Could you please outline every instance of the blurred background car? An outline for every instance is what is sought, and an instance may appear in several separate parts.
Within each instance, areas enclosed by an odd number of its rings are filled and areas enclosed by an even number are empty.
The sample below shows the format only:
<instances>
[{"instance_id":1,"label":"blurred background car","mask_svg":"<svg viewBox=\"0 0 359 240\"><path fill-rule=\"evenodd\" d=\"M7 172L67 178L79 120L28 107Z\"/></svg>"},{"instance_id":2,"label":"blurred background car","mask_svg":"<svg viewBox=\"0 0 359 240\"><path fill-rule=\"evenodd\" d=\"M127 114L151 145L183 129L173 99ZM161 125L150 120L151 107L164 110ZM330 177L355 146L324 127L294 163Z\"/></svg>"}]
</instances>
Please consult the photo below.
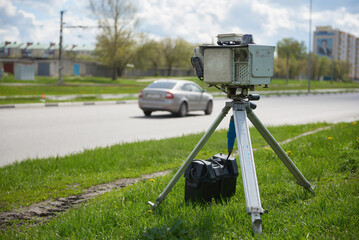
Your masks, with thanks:
<instances>
[{"instance_id":1,"label":"blurred background car","mask_svg":"<svg viewBox=\"0 0 359 240\"><path fill-rule=\"evenodd\" d=\"M203 111L207 115L212 114L213 102L213 96L191 81L179 80L159 80L152 83L144 89L139 92L139 106L143 111L146 116L150 116L153 111L168 111L177 116L181 117L186 116L189 111Z\"/></svg>"}]
</instances>

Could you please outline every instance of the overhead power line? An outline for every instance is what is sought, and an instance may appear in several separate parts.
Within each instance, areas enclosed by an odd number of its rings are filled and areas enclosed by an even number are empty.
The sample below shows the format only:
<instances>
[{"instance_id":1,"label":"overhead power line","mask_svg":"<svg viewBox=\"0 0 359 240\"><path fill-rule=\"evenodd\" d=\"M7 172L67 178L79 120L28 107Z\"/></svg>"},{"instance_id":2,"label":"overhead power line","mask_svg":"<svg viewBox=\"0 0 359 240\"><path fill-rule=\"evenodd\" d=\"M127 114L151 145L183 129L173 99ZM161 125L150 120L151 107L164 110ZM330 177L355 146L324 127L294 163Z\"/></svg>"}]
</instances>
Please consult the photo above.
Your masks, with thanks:
<instances>
[{"instance_id":1,"label":"overhead power line","mask_svg":"<svg viewBox=\"0 0 359 240\"><path fill-rule=\"evenodd\" d=\"M61 85L62 83L62 70L63 66L62 61L62 51L63 33L63 28L80 28L85 29L98 28L102 28L113 27L111 26L101 25L95 26L75 25L73 26L69 25L65 25L65 23L63 21L63 16L66 11L65 10L61 10L63 11L60 11L60 32L59 51L59 70L58 68L59 73L58 80L58 84Z\"/></svg>"},{"instance_id":2,"label":"overhead power line","mask_svg":"<svg viewBox=\"0 0 359 240\"><path fill-rule=\"evenodd\" d=\"M92 28L102 28L113 27L111 26L104 26L100 25L96 26L85 26L81 25L75 26L68 26L64 25L63 28L81 28L85 29Z\"/></svg>"}]
</instances>

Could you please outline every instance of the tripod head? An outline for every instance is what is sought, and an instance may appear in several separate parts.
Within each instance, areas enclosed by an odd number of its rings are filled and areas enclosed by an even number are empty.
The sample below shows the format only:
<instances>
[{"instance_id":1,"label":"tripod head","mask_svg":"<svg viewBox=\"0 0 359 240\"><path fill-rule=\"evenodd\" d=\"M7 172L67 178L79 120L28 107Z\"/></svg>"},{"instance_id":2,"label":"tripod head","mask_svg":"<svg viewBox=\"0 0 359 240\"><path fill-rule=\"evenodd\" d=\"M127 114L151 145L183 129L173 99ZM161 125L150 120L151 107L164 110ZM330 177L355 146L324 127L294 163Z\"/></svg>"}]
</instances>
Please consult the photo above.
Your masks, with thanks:
<instances>
[{"instance_id":1,"label":"tripod head","mask_svg":"<svg viewBox=\"0 0 359 240\"><path fill-rule=\"evenodd\" d=\"M254 90L254 87L252 86L240 86L242 87L234 86L227 86L227 91L222 90L227 93L227 97L235 102L239 102L237 101L244 102L248 102L251 109L255 109L257 106L257 105L249 101L257 101L260 99L260 95L258 94L249 94L249 89Z\"/></svg>"},{"instance_id":2,"label":"tripod head","mask_svg":"<svg viewBox=\"0 0 359 240\"><path fill-rule=\"evenodd\" d=\"M227 93L227 97L235 101L249 99L247 100L256 101L260 99L260 98L259 94L249 94L249 90L254 90L254 86L227 86L227 91L223 91Z\"/></svg>"}]
</instances>

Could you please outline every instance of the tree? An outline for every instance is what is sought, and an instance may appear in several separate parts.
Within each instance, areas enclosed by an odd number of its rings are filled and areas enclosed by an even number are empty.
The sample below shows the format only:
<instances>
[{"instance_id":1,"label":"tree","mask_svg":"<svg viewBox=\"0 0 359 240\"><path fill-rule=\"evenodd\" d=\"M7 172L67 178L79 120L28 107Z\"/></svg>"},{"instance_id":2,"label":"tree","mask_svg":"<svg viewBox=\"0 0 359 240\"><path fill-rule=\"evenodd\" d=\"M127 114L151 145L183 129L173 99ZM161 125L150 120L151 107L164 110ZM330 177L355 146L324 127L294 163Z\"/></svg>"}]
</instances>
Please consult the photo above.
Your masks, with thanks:
<instances>
[{"instance_id":1,"label":"tree","mask_svg":"<svg viewBox=\"0 0 359 240\"><path fill-rule=\"evenodd\" d=\"M317 80L318 80L323 76L327 76L331 75L331 73L332 61L326 56L321 56L319 59L318 67L318 71Z\"/></svg>"},{"instance_id":2,"label":"tree","mask_svg":"<svg viewBox=\"0 0 359 240\"><path fill-rule=\"evenodd\" d=\"M303 73L308 73L308 56L304 42L299 42L291 38L285 38L277 43L277 48L278 58L275 59L274 66L274 73L276 77L286 76L287 82L289 78L295 78L299 76ZM311 74L310 79L317 80L324 76L332 76L333 79L345 81L349 79L349 74L351 67L350 63L346 61L340 60L332 60L325 56L319 56L314 53L311 53L311 62L310 66L311 70Z\"/></svg>"},{"instance_id":3,"label":"tree","mask_svg":"<svg viewBox=\"0 0 359 240\"><path fill-rule=\"evenodd\" d=\"M274 76L278 78L279 78L286 75L285 60L281 58L275 58L274 61Z\"/></svg>"},{"instance_id":4,"label":"tree","mask_svg":"<svg viewBox=\"0 0 359 240\"><path fill-rule=\"evenodd\" d=\"M172 73L172 68L175 67L185 67L190 66L190 57L192 56L193 52L193 45L192 45L183 39L179 38L178 38L174 40L170 38L164 38L160 43L160 45L161 51L165 60L165 65L167 69L167 74L169 77Z\"/></svg>"},{"instance_id":5,"label":"tree","mask_svg":"<svg viewBox=\"0 0 359 240\"><path fill-rule=\"evenodd\" d=\"M92 11L97 17L102 30L100 34L97 37L97 41L95 53L103 63L112 67L112 79L116 80L118 75L121 75L126 65L133 56L133 49L135 44L133 30L137 23L137 19L134 17L136 10L132 5L130 0L103 0L99 1L95 0L89 0Z\"/></svg>"},{"instance_id":6,"label":"tree","mask_svg":"<svg viewBox=\"0 0 359 240\"><path fill-rule=\"evenodd\" d=\"M158 68L163 64L164 60L163 56L161 53L160 45L158 41L152 40L147 39L146 36L142 35L138 44L137 44L135 57L134 58L134 63L136 67L137 68L144 69L153 68L155 71L155 75L158 75Z\"/></svg>"},{"instance_id":7,"label":"tree","mask_svg":"<svg viewBox=\"0 0 359 240\"><path fill-rule=\"evenodd\" d=\"M148 69L150 68L155 70L155 75L157 75L159 67L165 67L167 71L168 76L172 75L173 68L179 68L193 70L190 62L190 58L193 54L194 45L180 38L175 39L167 38L157 41L148 39L145 34L141 34L138 40L136 48L136 53L134 59L134 63L136 68L143 69Z\"/></svg>"},{"instance_id":8,"label":"tree","mask_svg":"<svg viewBox=\"0 0 359 240\"><path fill-rule=\"evenodd\" d=\"M167 68L167 75L169 76L171 75L172 67L173 63L174 63L176 58L174 50L175 48L175 44L171 38L166 38L162 40L160 44L162 53L164 57L165 61L165 64Z\"/></svg>"},{"instance_id":9,"label":"tree","mask_svg":"<svg viewBox=\"0 0 359 240\"><path fill-rule=\"evenodd\" d=\"M311 55L311 65L310 63L311 74L310 79L313 80L317 80L317 78L319 70L319 56L312 52ZM308 63L307 61L306 68L305 70L308 71L307 69Z\"/></svg>"},{"instance_id":10,"label":"tree","mask_svg":"<svg viewBox=\"0 0 359 240\"><path fill-rule=\"evenodd\" d=\"M179 38L175 40L175 47L176 61L174 66L180 68L193 68L191 63L190 59L193 55L193 53L194 45L181 38Z\"/></svg>"},{"instance_id":11,"label":"tree","mask_svg":"<svg viewBox=\"0 0 359 240\"><path fill-rule=\"evenodd\" d=\"M292 38L284 38L284 39L278 42L277 45L277 49L278 57L284 59L285 59L286 79L287 85L289 77L295 78L298 77L302 70L301 68L301 64L299 64L300 60L304 59L305 58L306 52L306 48L304 42L299 42L296 40Z\"/></svg>"},{"instance_id":12,"label":"tree","mask_svg":"<svg viewBox=\"0 0 359 240\"><path fill-rule=\"evenodd\" d=\"M338 80L345 81L349 80L349 72L350 72L352 67L350 63L348 61L338 60L334 60L334 75L337 81Z\"/></svg>"},{"instance_id":13,"label":"tree","mask_svg":"<svg viewBox=\"0 0 359 240\"><path fill-rule=\"evenodd\" d=\"M330 76L334 78L333 80L345 81L349 80L349 73L351 69L351 65L348 61L338 60L332 60L325 56L319 56L313 53L312 52L311 59L311 79L316 80L320 80L321 77L326 76ZM308 64L309 63L304 64L307 66Z\"/></svg>"}]
</instances>

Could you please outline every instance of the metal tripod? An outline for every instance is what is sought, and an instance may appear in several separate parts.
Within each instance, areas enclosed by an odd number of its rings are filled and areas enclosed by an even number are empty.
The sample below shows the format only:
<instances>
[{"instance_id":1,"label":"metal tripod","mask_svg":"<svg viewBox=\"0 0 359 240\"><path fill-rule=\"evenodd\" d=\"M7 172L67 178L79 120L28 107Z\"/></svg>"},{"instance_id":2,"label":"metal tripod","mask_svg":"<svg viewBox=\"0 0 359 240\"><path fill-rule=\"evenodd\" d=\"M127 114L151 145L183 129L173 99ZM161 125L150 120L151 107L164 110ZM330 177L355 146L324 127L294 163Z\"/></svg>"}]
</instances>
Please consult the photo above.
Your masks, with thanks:
<instances>
[{"instance_id":1,"label":"metal tripod","mask_svg":"<svg viewBox=\"0 0 359 240\"><path fill-rule=\"evenodd\" d=\"M163 191L156 200L155 203L148 202L154 210L162 201L164 201L168 194L180 178L186 169L191 163L201 149L232 107L233 111L235 130L237 138L238 149L243 183L246 202L246 207L247 213L251 215L252 224L252 228L255 233L261 234L262 230L262 221L260 215L264 213L264 211L261 205L257 179L249 131L246 119L248 117L251 122L267 142L296 179L298 184L302 186L314 194L313 188L274 138L253 112L251 107L255 108L255 105L248 101L240 100L235 100L231 102L227 102L224 108L198 143Z\"/></svg>"}]
</instances>

